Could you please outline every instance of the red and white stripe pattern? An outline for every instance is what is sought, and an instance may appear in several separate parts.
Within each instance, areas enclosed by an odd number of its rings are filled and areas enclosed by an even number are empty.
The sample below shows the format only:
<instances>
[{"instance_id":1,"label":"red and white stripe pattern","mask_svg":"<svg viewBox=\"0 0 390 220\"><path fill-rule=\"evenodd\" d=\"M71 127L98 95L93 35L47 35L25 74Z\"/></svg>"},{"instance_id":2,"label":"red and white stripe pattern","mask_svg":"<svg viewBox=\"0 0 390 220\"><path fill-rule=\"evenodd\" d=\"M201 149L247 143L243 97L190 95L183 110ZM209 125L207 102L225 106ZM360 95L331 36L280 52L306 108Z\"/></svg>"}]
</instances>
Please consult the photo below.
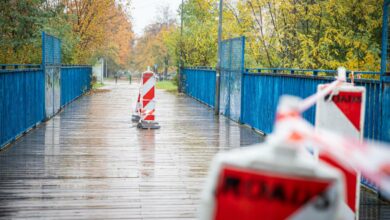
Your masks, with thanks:
<instances>
[{"instance_id":1,"label":"red and white stripe pattern","mask_svg":"<svg viewBox=\"0 0 390 220\"><path fill-rule=\"evenodd\" d=\"M383 194L389 196L390 194L390 148L389 144L376 142L371 140L368 142L363 141L330 131L318 128L315 129L311 124L303 119L300 114L307 108L302 108L306 102L308 107L316 103L316 100L324 98L330 91L337 86L336 86L329 86L325 89L303 100L298 100L294 97L282 97L278 107L273 137L277 137L275 143L287 141L289 145L297 147L308 146L314 146L321 151L326 152L345 167L352 167L378 186ZM353 203L350 207L353 208Z\"/></svg>"},{"instance_id":2,"label":"red and white stripe pattern","mask_svg":"<svg viewBox=\"0 0 390 220\"><path fill-rule=\"evenodd\" d=\"M337 87L327 96L317 100L316 117L316 129L327 129L349 138L353 138L357 140L363 141L365 102L365 88L353 86L352 84L344 83ZM335 158L330 155L323 152L319 154L319 158L323 161L337 168L344 174L345 180L345 189L347 194L344 209L345 220L351 220L358 219L358 215L360 187L360 172L345 164L338 162L344 158ZM329 85L326 84L318 86L318 92L324 89Z\"/></svg>"},{"instance_id":3,"label":"red and white stripe pattern","mask_svg":"<svg viewBox=\"0 0 390 220\"><path fill-rule=\"evenodd\" d=\"M155 119L155 99L154 101L155 95L155 89L156 79L154 73L150 71L147 71L142 74L142 85L140 91L141 115L141 119L145 121L154 121Z\"/></svg>"},{"instance_id":4,"label":"red and white stripe pattern","mask_svg":"<svg viewBox=\"0 0 390 220\"><path fill-rule=\"evenodd\" d=\"M316 128L327 129L351 138L355 138L359 140L363 140L365 104L365 88L353 86L352 84L344 83L333 90L327 97L317 100L316 117ZM317 86L319 91L323 90L328 85L326 84Z\"/></svg>"}]
</instances>

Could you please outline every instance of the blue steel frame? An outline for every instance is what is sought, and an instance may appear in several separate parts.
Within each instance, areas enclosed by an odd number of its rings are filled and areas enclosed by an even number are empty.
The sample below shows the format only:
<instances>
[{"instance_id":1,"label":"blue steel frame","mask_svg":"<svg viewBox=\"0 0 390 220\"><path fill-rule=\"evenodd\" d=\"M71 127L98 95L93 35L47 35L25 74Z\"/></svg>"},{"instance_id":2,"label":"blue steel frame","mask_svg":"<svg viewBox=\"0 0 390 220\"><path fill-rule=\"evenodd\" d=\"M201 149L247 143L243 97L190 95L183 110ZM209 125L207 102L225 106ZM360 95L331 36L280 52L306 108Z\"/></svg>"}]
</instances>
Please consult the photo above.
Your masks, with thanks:
<instances>
[{"instance_id":1,"label":"blue steel frame","mask_svg":"<svg viewBox=\"0 0 390 220\"><path fill-rule=\"evenodd\" d=\"M240 122L242 114L241 111L242 92L241 91L244 66L245 54L245 42L246 38L243 36L235 38L228 39L221 42L221 62L220 89L219 112L225 115L231 119Z\"/></svg>"},{"instance_id":2,"label":"blue steel frame","mask_svg":"<svg viewBox=\"0 0 390 220\"><path fill-rule=\"evenodd\" d=\"M46 118L48 119L54 116L58 112L60 111L61 107L60 99L61 95L61 84L60 80L61 76L61 40L54 36L48 34L42 31L42 68L45 74L45 108Z\"/></svg>"},{"instance_id":3,"label":"blue steel frame","mask_svg":"<svg viewBox=\"0 0 390 220\"><path fill-rule=\"evenodd\" d=\"M0 71L4 72L7 71L12 71L20 69L40 69L41 67L41 65L39 64L0 64Z\"/></svg>"},{"instance_id":4,"label":"blue steel frame","mask_svg":"<svg viewBox=\"0 0 390 220\"><path fill-rule=\"evenodd\" d=\"M91 84L92 70L91 66L81 65L67 65L61 67L61 78L60 76L61 91L60 104L62 108L76 99L91 89Z\"/></svg>"},{"instance_id":5,"label":"blue steel frame","mask_svg":"<svg viewBox=\"0 0 390 220\"><path fill-rule=\"evenodd\" d=\"M91 82L92 66L61 66L61 44L59 39L55 44L53 38L42 31L42 64L0 64L0 150L6 145L10 143L40 123L45 120L45 66L53 66L60 67L60 76L61 95L56 102L59 102L62 107L76 99L91 88L90 82Z\"/></svg>"},{"instance_id":6,"label":"blue steel frame","mask_svg":"<svg viewBox=\"0 0 390 220\"><path fill-rule=\"evenodd\" d=\"M240 117L239 122L242 123L243 113L243 106L242 102L244 98L242 89L244 88L244 76L243 76L245 68L245 54L246 40L245 36L243 36L241 37L242 41L242 46L241 55L242 53L241 60L242 65L241 68L241 98L240 113Z\"/></svg>"},{"instance_id":7,"label":"blue steel frame","mask_svg":"<svg viewBox=\"0 0 390 220\"><path fill-rule=\"evenodd\" d=\"M388 14L390 2L390 0L385 0L383 7L383 11L382 30L382 44L381 53L382 51L381 58L381 80L384 80L385 78L385 74L387 71L387 61L388 37L388 21L389 17Z\"/></svg>"},{"instance_id":8,"label":"blue steel frame","mask_svg":"<svg viewBox=\"0 0 390 220\"><path fill-rule=\"evenodd\" d=\"M22 69L23 65L17 69L9 70L0 69L0 150L7 144L13 141L27 131L39 124L44 118L44 87L44 71L40 68L32 68Z\"/></svg>"},{"instance_id":9,"label":"blue steel frame","mask_svg":"<svg viewBox=\"0 0 390 220\"><path fill-rule=\"evenodd\" d=\"M382 105L379 111L382 118L381 123L381 127L382 133L381 140L385 141L390 142L390 88L390 74L388 68L388 59L389 61L388 52L389 47L388 42L388 36L389 14L390 0L384 0L383 10L382 33L382 46L381 51L382 49L381 60L381 73L380 77L381 85L381 95L380 99L382 103Z\"/></svg>"},{"instance_id":10,"label":"blue steel frame","mask_svg":"<svg viewBox=\"0 0 390 220\"><path fill-rule=\"evenodd\" d=\"M49 65L61 65L61 44L62 44L60 39L54 36L48 34L44 32L42 32L42 66Z\"/></svg>"},{"instance_id":11,"label":"blue steel frame","mask_svg":"<svg viewBox=\"0 0 390 220\"><path fill-rule=\"evenodd\" d=\"M334 80L334 76L329 76L331 74L336 73L336 71L330 70L303 70L311 73L318 72L316 73L327 72L328 76L324 76L301 74L297 74L297 69L262 68L261 71L258 69L246 69L243 82L243 112L242 122L251 126L265 133L271 133L272 129L277 103L281 95L286 94L294 95L304 98L316 92L318 84L328 83ZM365 129L364 133L366 138L381 140L381 130L379 125L380 117L375 117L381 104L379 100L380 90L380 81L371 79L355 79L355 85L364 86L367 88ZM315 106L306 111L303 115L308 121L314 124L315 118ZM378 75L378 80L380 72L356 72L360 74L373 75ZM295 74L290 73L295 70Z\"/></svg>"},{"instance_id":12,"label":"blue steel frame","mask_svg":"<svg viewBox=\"0 0 390 220\"><path fill-rule=\"evenodd\" d=\"M299 73L306 75L318 76L322 74L320 73L326 74L323 76L336 76L337 74L337 70L333 70L315 69L305 69L285 68L247 68L246 67L245 72L250 73L262 73L262 72L278 74L283 74L300 75ZM359 74L366 75L364 74L371 75L379 75L380 73L381 72L369 71L354 71L354 74ZM350 73L352 73L352 71L347 71L348 76L348 78Z\"/></svg>"},{"instance_id":13,"label":"blue steel frame","mask_svg":"<svg viewBox=\"0 0 390 220\"><path fill-rule=\"evenodd\" d=\"M216 74L216 70L209 67L196 67L194 68L188 68L182 69L181 73L182 87L182 91L188 95L214 109L215 101L215 92Z\"/></svg>"}]
</instances>

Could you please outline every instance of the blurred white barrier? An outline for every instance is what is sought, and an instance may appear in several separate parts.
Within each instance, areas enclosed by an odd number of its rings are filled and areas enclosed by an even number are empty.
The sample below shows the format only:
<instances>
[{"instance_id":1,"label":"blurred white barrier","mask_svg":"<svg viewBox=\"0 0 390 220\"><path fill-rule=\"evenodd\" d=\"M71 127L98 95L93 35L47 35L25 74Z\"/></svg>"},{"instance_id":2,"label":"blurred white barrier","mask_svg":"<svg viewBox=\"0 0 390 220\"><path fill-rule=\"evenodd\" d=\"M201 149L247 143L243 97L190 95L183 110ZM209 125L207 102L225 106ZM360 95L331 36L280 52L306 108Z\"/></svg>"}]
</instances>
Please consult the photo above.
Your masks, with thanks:
<instances>
[{"instance_id":1,"label":"blurred white barrier","mask_svg":"<svg viewBox=\"0 0 390 220\"><path fill-rule=\"evenodd\" d=\"M286 96L282 97L278 108L274 131L267 139L265 143L246 148L218 154L212 163L210 172L202 198L200 213L201 219L274 219L348 219L352 217L345 212L345 172L357 170L372 181L377 184L385 195L390 192L390 146L381 143L373 142L368 143L319 128L315 128L301 117L301 113L329 94L335 89L343 84L343 78L339 77L336 81L328 85L317 93L304 100L296 97ZM321 155L325 155L333 161L338 162L338 166L330 165L322 161L317 162L306 150L305 146L312 146L320 151Z\"/></svg>"}]
</instances>

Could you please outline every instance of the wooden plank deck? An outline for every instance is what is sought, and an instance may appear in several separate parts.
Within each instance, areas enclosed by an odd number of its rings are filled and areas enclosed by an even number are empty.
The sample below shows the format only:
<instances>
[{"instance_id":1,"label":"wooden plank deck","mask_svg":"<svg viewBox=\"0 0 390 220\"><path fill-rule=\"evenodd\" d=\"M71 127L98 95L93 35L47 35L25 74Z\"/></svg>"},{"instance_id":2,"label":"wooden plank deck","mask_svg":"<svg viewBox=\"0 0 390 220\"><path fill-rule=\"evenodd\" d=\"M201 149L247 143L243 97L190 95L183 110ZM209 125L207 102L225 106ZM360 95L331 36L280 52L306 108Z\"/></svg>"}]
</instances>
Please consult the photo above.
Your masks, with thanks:
<instances>
[{"instance_id":1,"label":"wooden plank deck","mask_svg":"<svg viewBox=\"0 0 390 220\"><path fill-rule=\"evenodd\" d=\"M0 152L0 219L25 219L29 218L50 219L194 219L198 208L199 196L210 161L216 152L260 142L262 138L251 130L222 117L218 118L213 115L213 111L196 101L185 96L178 96L162 91L157 91L157 119L161 126L159 130L139 130L131 122L131 109L137 90L135 85L130 86L125 82L121 82L117 85L110 84L110 91L82 97L66 107L63 112L23 137L4 152ZM366 193L361 198L366 202L361 209L362 219L378 219L387 206L378 206L377 200Z\"/></svg>"},{"instance_id":2,"label":"wooden plank deck","mask_svg":"<svg viewBox=\"0 0 390 220\"><path fill-rule=\"evenodd\" d=\"M131 109L137 90L135 85L129 86L125 81L116 85L110 85L111 91L82 97L66 107L63 112L23 137L5 152L0 153L0 218L27 218L68 219L72 218L107 219L123 218L128 219L170 219L195 218L199 195L210 160L216 152L261 141L260 137L253 132L223 118L219 119L215 118L212 111L191 98L158 91L157 118L162 128L158 130L138 130L131 121Z\"/></svg>"}]
</instances>

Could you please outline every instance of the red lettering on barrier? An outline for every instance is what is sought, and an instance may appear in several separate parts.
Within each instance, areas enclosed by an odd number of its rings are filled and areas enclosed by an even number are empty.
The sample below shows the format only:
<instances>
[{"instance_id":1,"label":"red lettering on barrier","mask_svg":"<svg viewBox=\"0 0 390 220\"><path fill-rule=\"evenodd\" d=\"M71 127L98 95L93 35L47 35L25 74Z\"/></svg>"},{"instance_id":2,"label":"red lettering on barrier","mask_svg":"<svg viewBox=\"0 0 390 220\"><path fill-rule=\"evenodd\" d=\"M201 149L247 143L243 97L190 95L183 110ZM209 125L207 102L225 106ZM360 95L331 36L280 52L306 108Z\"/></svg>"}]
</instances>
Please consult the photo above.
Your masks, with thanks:
<instances>
[{"instance_id":1,"label":"red lettering on barrier","mask_svg":"<svg viewBox=\"0 0 390 220\"><path fill-rule=\"evenodd\" d=\"M230 167L226 167L221 170L215 195L216 199L215 216L215 220L251 219L274 220L280 220L285 219L291 215L300 208L306 204L312 199L317 196L322 198L322 204L317 204L316 208L321 209L326 209L330 207L330 202L325 195L324 192L330 184L330 181L315 179L306 179L293 176L267 172L250 170L245 170L241 168Z\"/></svg>"}]
</instances>

